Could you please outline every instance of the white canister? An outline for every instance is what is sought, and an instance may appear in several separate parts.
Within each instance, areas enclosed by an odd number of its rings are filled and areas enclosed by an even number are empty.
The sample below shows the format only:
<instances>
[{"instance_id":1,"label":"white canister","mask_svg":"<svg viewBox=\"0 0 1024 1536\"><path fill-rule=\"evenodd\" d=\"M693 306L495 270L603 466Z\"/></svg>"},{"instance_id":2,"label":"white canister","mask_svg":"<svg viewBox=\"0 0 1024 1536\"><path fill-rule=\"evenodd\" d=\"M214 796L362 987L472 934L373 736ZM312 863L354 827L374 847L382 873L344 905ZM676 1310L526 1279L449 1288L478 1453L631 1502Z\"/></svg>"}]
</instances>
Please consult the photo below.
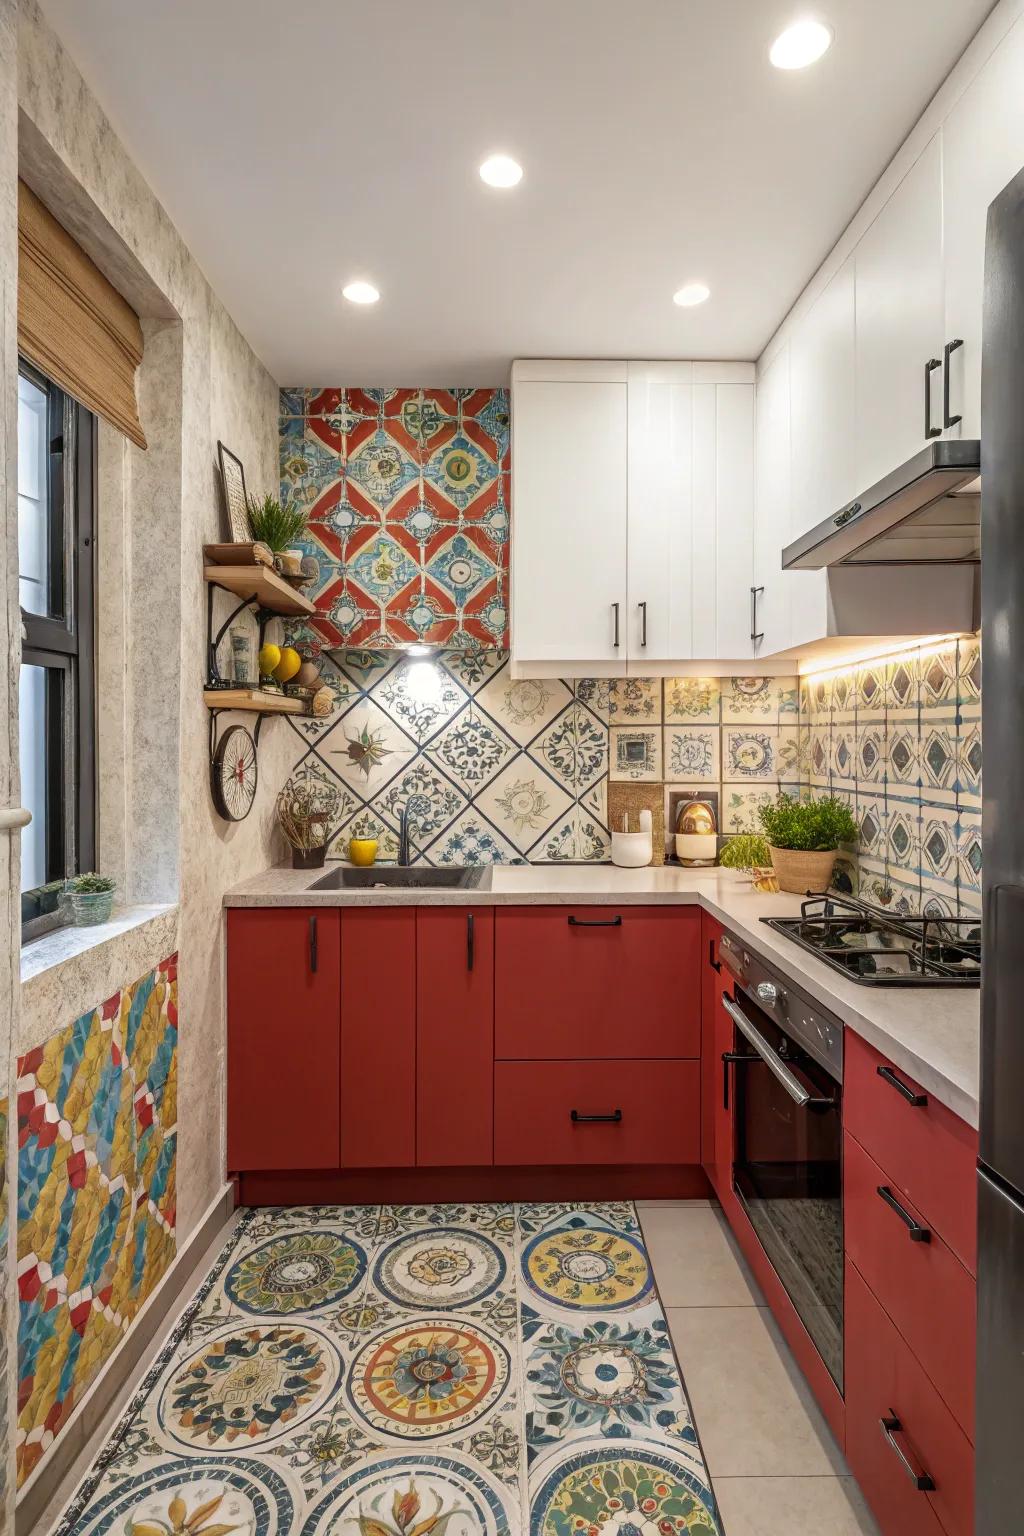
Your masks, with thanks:
<instances>
[{"instance_id":1,"label":"white canister","mask_svg":"<svg viewBox=\"0 0 1024 1536\"><path fill-rule=\"evenodd\" d=\"M718 840L716 833L675 833L675 848L677 858L688 867L712 866L716 864Z\"/></svg>"},{"instance_id":2,"label":"white canister","mask_svg":"<svg viewBox=\"0 0 1024 1536\"><path fill-rule=\"evenodd\" d=\"M652 813L646 809L639 812L640 832L611 832L611 851L612 861L617 867L632 868L644 867L650 864L653 852L652 823Z\"/></svg>"}]
</instances>

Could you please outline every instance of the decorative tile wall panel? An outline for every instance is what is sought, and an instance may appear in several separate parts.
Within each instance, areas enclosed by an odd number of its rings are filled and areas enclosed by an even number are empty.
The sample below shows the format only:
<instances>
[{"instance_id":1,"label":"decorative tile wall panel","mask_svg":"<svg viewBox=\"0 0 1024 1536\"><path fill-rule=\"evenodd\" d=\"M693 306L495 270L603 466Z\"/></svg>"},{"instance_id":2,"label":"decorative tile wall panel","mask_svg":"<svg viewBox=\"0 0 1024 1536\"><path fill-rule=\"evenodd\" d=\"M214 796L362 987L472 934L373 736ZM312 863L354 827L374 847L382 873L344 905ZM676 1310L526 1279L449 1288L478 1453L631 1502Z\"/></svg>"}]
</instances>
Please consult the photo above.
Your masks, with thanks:
<instances>
[{"instance_id":1,"label":"decorative tile wall panel","mask_svg":"<svg viewBox=\"0 0 1024 1536\"><path fill-rule=\"evenodd\" d=\"M18 1060L18 1157L17 1257L20 1312L18 1343L18 1482L31 1473L173 1259L175 1248L175 1183L177 1035L177 956L173 956L148 975L119 992Z\"/></svg>"},{"instance_id":2,"label":"decorative tile wall panel","mask_svg":"<svg viewBox=\"0 0 1024 1536\"><path fill-rule=\"evenodd\" d=\"M508 392L503 389L337 389L281 391L280 463L282 500L303 505L311 520L304 548L321 562L311 630L329 645L388 647L420 642L451 646L508 646L507 610L510 479Z\"/></svg>"}]
</instances>

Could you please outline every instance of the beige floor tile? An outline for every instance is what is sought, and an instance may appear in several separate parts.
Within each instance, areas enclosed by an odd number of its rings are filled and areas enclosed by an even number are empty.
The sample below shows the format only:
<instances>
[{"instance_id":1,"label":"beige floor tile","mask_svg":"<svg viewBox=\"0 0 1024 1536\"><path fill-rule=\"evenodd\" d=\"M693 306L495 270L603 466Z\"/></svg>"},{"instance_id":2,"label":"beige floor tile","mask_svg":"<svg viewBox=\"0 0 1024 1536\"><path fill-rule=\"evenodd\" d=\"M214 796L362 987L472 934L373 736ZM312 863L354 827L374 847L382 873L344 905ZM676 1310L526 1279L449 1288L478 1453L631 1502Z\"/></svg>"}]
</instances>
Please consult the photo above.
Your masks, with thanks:
<instances>
[{"instance_id":1,"label":"beige floor tile","mask_svg":"<svg viewBox=\"0 0 1024 1536\"><path fill-rule=\"evenodd\" d=\"M721 1477L715 1479L714 1488L727 1536L789 1536L879 1536L878 1529L853 1479L849 1477L817 1476L811 1477Z\"/></svg>"},{"instance_id":2,"label":"beige floor tile","mask_svg":"<svg viewBox=\"0 0 1024 1536\"><path fill-rule=\"evenodd\" d=\"M667 1308L668 1321L712 1477L795 1477L847 1472L844 1460L777 1328L765 1307Z\"/></svg>"},{"instance_id":3,"label":"beige floor tile","mask_svg":"<svg viewBox=\"0 0 1024 1536\"><path fill-rule=\"evenodd\" d=\"M641 1199L634 1202L638 1211L669 1208L696 1208L707 1209L712 1207L712 1202L708 1199Z\"/></svg>"},{"instance_id":4,"label":"beige floor tile","mask_svg":"<svg viewBox=\"0 0 1024 1536\"><path fill-rule=\"evenodd\" d=\"M714 1209L668 1208L645 1209L638 1212L662 1303L665 1307L708 1306L752 1306L762 1301L732 1240L723 1217Z\"/></svg>"}]
</instances>

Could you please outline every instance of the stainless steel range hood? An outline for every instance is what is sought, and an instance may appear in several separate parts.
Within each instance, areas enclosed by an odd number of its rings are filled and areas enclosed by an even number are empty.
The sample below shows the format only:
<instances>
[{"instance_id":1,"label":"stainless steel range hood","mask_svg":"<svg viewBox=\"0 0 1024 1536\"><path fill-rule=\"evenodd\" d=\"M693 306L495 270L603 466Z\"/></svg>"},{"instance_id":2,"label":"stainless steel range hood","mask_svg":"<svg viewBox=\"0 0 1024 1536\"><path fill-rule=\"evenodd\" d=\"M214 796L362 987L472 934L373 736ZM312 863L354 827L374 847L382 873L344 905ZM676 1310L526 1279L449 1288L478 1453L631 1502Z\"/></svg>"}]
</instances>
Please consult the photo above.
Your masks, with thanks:
<instances>
[{"instance_id":1,"label":"stainless steel range hood","mask_svg":"<svg viewBox=\"0 0 1024 1536\"><path fill-rule=\"evenodd\" d=\"M944 440L934 442L844 508L783 549L783 569L816 569L846 565L941 564L977 563L980 559L980 442Z\"/></svg>"}]
</instances>

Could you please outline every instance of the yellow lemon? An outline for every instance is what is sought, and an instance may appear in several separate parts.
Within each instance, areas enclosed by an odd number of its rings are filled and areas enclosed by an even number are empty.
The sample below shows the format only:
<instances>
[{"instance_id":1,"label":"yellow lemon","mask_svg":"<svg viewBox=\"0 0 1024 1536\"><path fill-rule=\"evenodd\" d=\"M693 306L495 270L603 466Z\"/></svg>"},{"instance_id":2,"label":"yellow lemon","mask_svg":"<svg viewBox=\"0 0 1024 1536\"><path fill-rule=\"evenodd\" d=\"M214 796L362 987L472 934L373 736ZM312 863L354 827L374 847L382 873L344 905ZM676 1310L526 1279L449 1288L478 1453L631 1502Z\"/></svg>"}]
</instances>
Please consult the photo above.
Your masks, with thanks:
<instances>
[{"instance_id":1,"label":"yellow lemon","mask_svg":"<svg viewBox=\"0 0 1024 1536\"><path fill-rule=\"evenodd\" d=\"M261 647L258 658L260 674L266 677L272 676L281 659L281 647L271 643L266 643Z\"/></svg>"},{"instance_id":2,"label":"yellow lemon","mask_svg":"<svg viewBox=\"0 0 1024 1536\"><path fill-rule=\"evenodd\" d=\"M273 671L274 679L283 684L289 682L298 672L302 664L300 655L293 647L285 646L280 652L278 663Z\"/></svg>"},{"instance_id":3,"label":"yellow lemon","mask_svg":"<svg viewBox=\"0 0 1024 1536\"><path fill-rule=\"evenodd\" d=\"M349 842L349 859L352 865L360 867L372 866L375 861L378 845L377 839L368 838L353 838Z\"/></svg>"}]
</instances>

